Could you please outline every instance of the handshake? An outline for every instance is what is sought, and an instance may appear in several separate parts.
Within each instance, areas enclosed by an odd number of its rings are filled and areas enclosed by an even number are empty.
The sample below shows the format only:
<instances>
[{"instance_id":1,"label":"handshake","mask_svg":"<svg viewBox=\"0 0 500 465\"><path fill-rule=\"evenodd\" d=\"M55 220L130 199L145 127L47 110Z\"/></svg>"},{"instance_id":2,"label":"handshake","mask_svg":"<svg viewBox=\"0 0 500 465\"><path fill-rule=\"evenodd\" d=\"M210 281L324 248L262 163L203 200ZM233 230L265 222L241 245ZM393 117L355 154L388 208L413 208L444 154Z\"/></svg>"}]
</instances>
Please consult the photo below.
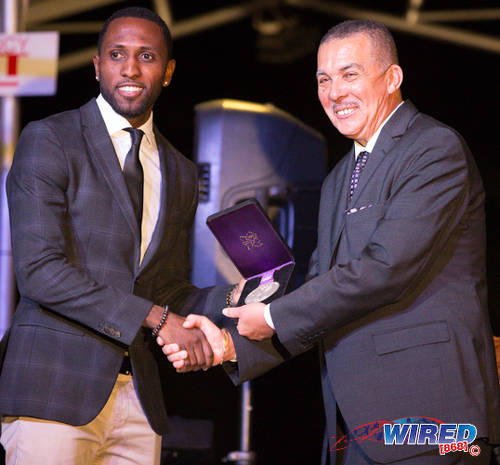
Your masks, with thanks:
<instances>
[{"instance_id":1,"label":"handshake","mask_svg":"<svg viewBox=\"0 0 500 465\"><path fill-rule=\"evenodd\" d=\"M156 339L157 343L161 346L163 352L179 373L202 369L206 370L227 361L237 359L231 336L225 329L220 329L205 316L195 314L191 314L184 318L173 313L169 313L165 324Z\"/></svg>"},{"instance_id":2,"label":"handshake","mask_svg":"<svg viewBox=\"0 0 500 465\"><path fill-rule=\"evenodd\" d=\"M228 361L236 361L237 356L231 334L225 329L220 329L204 315L191 314L184 318L169 311L166 321L158 333L156 341L162 348L163 352L179 373L202 369L205 370ZM266 322L264 316L265 305L261 303L253 303L237 308L227 308L223 310L225 316L238 319L237 329L240 335L256 340L261 340L272 336L275 332ZM163 311L162 307L154 306L144 323L151 328L157 325L150 320L156 320ZM233 305L238 301L246 281L242 280L232 294L231 301Z\"/></svg>"}]
</instances>

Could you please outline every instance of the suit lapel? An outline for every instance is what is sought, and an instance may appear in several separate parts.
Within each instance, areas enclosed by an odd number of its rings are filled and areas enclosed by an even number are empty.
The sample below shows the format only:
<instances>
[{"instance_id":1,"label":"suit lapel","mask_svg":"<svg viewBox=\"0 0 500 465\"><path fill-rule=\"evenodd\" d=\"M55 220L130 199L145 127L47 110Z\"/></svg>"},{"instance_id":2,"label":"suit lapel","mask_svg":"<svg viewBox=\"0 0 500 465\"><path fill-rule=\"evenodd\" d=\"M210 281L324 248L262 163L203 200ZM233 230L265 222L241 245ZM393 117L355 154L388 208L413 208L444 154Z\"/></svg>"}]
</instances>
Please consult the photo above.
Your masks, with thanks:
<instances>
[{"instance_id":1,"label":"suit lapel","mask_svg":"<svg viewBox=\"0 0 500 465\"><path fill-rule=\"evenodd\" d=\"M110 137L94 98L88 103L80 108L82 124L83 135L88 145L89 153L101 170L108 185L116 201L119 205L128 224L137 241L139 241L140 235L131 200L128 192L123 174Z\"/></svg>"},{"instance_id":2,"label":"suit lapel","mask_svg":"<svg viewBox=\"0 0 500 465\"><path fill-rule=\"evenodd\" d=\"M387 122L382 129L375 145L369 157L366 165L360 176L358 186L351 199L350 205L355 206L358 199L376 172L385 155L392 149L397 139L403 135L411 121L418 111L410 101L405 101L398 109Z\"/></svg>"},{"instance_id":3,"label":"suit lapel","mask_svg":"<svg viewBox=\"0 0 500 465\"><path fill-rule=\"evenodd\" d=\"M361 173L359 178L358 185L349 202L349 207L355 206L358 199L369 182L370 178L373 176L384 157L385 153L393 143L392 138L383 137L381 132L378 140L369 156L365 167ZM385 142L382 142L381 139L389 139Z\"/></svg>"},{"instance_id":4,"label":"suit lapel","mask_svg":"<svg viewBox=\"0 0 500 465\"><path fill-rule=\"evenodd\" d=\"M339 167L336 171L336 175L328 185L328 189L324 194L329 201L327 203L328 212L323 213L331 218L331 223L326 225L326 232L325 239L328 245L328 253L324 254L320 254L320 260L324 257L324 262L320 264L320 270L325 272L330 266L339 240L344 226L345 218L345 209L347 208L350 179L350 175L353 168L353 159L354 149L351 149L341 162Z\"/></svg>"},{"instance_id":5,"label":"suit lapel","mask_svg":"<svg viewBox=\"0 0 500 465\"><path fill-rule=\"evenodd\" d=\"M172 211L172 206L175 188L176 168L174 157L168 157L168 148L164 139L155 126L154 131L156 141L159 155L159 160L162 180L161 184L160 205L158 219L150 242L140 267L140 272L149 263L157 250L160 244L164 234L169 213Z\"/></svg>"},{"instance_id":6,"label":"suit lapel","mask_svg":"<svg viewBox=\"0 0 500 465\"><path fill-rule=\"evenodd\" d=\"M166 221L169 215L172 213L176 191L179 187L177 184L177 169L176 158L173 156L169 156L169 146L165 139L158 133L157 136L157 140L162 140L162 151L164 159L166 171L167 184L165 192L166 197L164 200L164 221Z\"/></svg>"}]
</instances>

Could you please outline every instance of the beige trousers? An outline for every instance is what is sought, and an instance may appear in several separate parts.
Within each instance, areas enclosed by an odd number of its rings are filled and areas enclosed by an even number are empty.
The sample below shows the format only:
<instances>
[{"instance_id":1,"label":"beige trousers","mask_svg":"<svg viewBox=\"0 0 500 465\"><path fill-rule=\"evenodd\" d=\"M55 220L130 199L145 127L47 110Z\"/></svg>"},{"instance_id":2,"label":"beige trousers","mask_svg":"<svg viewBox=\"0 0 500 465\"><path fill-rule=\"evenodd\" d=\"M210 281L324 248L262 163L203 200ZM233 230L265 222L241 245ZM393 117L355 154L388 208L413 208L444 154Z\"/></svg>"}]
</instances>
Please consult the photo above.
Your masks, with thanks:
<instances>
[{"instance_id":1,"label":"beige trousers","mask_svg":"<svg viewBox=\"0 0 500 465\"><path fill-rule=\"evenodd\" d=\"M152 430L144 414L134 389L131 376L120 374L109 398L103 409L95 419L83 426L75 426L27 417L4 417L2 421L2 433L0 441L6 452L6 465L160 465L161 437Z\"/></svg>"}]
</instances>

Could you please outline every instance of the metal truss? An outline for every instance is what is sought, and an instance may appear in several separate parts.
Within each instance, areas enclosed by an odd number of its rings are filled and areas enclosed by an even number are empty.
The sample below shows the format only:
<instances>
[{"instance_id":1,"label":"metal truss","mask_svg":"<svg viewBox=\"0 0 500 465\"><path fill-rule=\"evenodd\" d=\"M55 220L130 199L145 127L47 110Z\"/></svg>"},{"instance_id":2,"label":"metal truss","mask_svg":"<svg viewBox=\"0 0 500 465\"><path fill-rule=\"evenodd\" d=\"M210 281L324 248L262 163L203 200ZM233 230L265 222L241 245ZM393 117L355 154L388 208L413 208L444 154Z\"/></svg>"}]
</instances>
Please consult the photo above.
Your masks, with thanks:
<instances>
[{"instance_id":1,"label":"metal truss","mask_svg":"<svg viewBox=\"0 0 500 465\"><path fill-rule=\"evenodd\" d=\"M463 46L472 47L485 51L496 53L500 53L500 37L479 33L463 28L453 28L441 23L457 22L500 21L500 8L487 8L481 9L477 8L450 10L436 10L428 11L422 10L423 0L409 0L405 16L399 16L384 12L362 8L356 8L336 1L306 0L288 0L287 4L320 12L352 19L370 19L380 21L391 29L402 32L444 41Z\"/></svg>"},{"instance_id":2,"label":"metal truss","mask_svg":"<svg viewBox=\"0 0 500 465\"><path fill-rule=\"evenodd\" d=\"M156 11L170 26L173 37L177 39L248 18L253 18L252 24L256 28L256 19L264 10L274 10L284 7L292 8L298 12L307 10L340 18L369 19L381 21L391 29L406 33L500 54L500 37L465 28L462 23L494 21L500 21L500 8L472 8L468 9L424 10L422 0L407 0L405 14L398 15L383 11L326 0L267 0L227 1L227 6L210 10L210 2L206 1L203 13L180 19L175 18L172 12L172 4L179 0L153 0L142 3ZM63 34L96 34L100 29L105 18L93 21L81 21L71 20L72 16L92 11L98 13L98 9L115 3L119 8L123 0L21 0L25 9L21 13L21 30L33 31L38 30L55 30ZM60 56L59 71L64 72L89 64L96 51L96 47L88 47ZM451 28L450 23L460 24ZM432 2L435 8L440 2Z\"/></svg>"}]
</instances>

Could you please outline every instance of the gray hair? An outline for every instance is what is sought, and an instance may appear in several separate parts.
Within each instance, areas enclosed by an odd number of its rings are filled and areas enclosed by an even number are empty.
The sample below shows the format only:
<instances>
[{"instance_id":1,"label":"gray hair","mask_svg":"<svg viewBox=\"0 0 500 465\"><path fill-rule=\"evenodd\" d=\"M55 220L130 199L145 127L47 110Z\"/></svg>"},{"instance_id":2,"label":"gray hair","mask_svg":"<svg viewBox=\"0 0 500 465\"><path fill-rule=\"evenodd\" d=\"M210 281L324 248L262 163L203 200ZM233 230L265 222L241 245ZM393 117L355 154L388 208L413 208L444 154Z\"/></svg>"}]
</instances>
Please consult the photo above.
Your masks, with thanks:
<instances>
[{"instance_id":1,"label":"gray hair","mask_svg":"<svg viewBox=\"0 0 500 465\"><path fill-rule=\"evenodd\" d=\"M326 34L321 38L320 45L332 40L343 39L352 35L361 33L368 35L376 51L378 60L386 67L392 64L399 64L397 49L392 35L386 26L380 22L368 20L347 20L336 25L328 30Z\"/></svg>"}]
</instances>

